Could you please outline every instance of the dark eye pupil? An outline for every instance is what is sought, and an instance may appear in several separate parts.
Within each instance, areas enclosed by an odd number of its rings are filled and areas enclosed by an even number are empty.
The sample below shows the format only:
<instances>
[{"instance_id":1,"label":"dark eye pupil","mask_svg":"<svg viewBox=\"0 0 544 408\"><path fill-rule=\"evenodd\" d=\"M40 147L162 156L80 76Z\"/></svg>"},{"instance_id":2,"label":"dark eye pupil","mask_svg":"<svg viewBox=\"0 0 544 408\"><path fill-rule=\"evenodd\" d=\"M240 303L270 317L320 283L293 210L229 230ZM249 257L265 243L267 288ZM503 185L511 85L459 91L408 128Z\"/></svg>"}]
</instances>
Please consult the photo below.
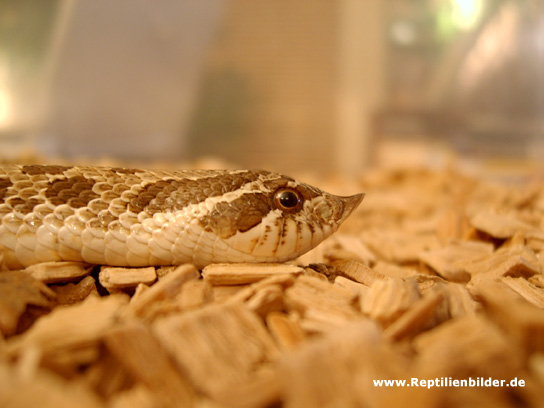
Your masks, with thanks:
<instances>
[{"instance_id":1,"label":"dark eye pupil","mask_svg":"<svg viewBox=\"0 0 544 408\"><path fill-rule=\"evenodd\" d=\"M281 192L278 198L281 205L286 208L292 208L296 207L299 201L298 195L291 191L283 191L285 192Z\"/></svg>"}]
</instances>

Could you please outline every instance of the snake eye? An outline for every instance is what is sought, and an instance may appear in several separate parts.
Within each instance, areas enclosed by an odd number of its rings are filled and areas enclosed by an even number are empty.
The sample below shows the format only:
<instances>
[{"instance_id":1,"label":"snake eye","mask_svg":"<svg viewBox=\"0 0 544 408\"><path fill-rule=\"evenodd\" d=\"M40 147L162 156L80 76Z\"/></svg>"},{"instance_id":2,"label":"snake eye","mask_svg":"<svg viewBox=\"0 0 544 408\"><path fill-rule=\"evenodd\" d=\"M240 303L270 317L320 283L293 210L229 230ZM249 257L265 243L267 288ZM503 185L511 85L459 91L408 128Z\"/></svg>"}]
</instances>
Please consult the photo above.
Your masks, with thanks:
<instances>
[{"instance_id":1,"label":"snake eye","mask_svg":"<svg viewBox=\"0 0 544 408\"><path fill-rule=\"evenodd\" d=\"M275 192L274 197L274 203L277 208L285 212L296 212L302 208L303 202L302 196L296 190L288 188L281 188Z\"/></svg>"}]
</instances>

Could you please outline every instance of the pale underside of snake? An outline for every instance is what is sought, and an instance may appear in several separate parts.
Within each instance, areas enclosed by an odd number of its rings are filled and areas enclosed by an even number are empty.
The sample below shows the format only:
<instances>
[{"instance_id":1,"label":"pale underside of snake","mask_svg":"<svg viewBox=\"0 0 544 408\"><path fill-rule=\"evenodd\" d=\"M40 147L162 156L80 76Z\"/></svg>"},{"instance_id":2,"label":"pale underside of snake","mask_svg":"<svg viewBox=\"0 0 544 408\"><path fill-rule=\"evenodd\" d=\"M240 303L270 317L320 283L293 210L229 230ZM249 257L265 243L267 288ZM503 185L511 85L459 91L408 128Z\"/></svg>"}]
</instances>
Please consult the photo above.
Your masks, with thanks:
<instances>
[{"instance_id":1,"label":"pale underside of snake","mask_svg":"<svg viewBox=\"0 0 544 408\"><path fill-rule=\"evenodd\" d=\"M0 250L4 267L15 269L46 261L77 261L91 264L127 266L173 265L192 263L199 267L218 262L284 262L295 258L313 248L336 231L340 225L362 201L364 194L345 197L339 197L280 174L263 171L239 170L193 170L169 171L83 166L17 165L0 165Z\"/></svg>"}]
</instances>

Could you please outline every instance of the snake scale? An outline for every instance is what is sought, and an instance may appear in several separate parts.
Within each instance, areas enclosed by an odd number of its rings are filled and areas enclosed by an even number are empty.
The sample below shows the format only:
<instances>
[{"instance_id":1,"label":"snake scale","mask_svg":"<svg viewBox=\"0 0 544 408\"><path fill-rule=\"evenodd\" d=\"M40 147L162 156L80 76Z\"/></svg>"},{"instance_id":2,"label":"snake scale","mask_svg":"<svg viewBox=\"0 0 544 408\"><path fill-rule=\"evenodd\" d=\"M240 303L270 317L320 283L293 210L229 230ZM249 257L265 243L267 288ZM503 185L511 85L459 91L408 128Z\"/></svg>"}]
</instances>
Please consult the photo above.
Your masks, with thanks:
<instances>
[{"instance_id":1,"label":"snake scale","mask_svg":"<svg viewBox=\"0 0 544 408\"><path fill-rule=\"evenodd\" d=\"M86 166L16 165L0 165L0 250L4 267L15 269L46 261L77 261L92 264L119 266L174 265L191 262L200 267L217 262L282 262L293 259L314 247L337 230L339 226L362 201L364 194L345 197L336 196L283 175L266 171L236 170L194 170L168 171Z\"/></svg>"}]
</instances>

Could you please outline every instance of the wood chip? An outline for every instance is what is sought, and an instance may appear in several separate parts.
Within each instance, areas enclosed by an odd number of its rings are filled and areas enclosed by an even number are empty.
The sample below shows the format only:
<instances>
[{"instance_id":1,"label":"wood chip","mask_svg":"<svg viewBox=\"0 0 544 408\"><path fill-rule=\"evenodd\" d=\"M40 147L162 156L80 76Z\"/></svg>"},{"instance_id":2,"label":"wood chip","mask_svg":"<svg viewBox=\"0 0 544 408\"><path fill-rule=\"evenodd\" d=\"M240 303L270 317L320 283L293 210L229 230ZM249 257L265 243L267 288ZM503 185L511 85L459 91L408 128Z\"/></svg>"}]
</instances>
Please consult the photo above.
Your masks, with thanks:
<instances>
[{"instance_id":1,"label":"wood chip","mask_svg":"<svg viewBox=\"0 0 544 408\"><path fill-rule=\"evenodd\" d=\"M349 290L336 287L329 283L318 279L307 276L300 276L291 287L285 291L285 303L288 310L295 310L303 315L313 310L317 310L343 318L353 318L358 315L355 303L357 297Z\"/></svg>"},{"instance_id":2,"label":"wood chip","mask_svg":"<svg viewBox=\"0 0 544 408\"><path fill-rule=\"evenodd\" d=\"M394 321L420 298L420 295L417 284L414 280L405 280L398 278L388 278L384 280L378 280L373 283L368 293L362 300L361 308L363 313L385 326L389 325Z\"/></svg>"},{"instance_id":3,"label":"wood chip","mask_svg":"<svg viewBox=\"0 0 544 408\"><path fill-rule=\"evenodd\" d=\"M442 293L436 292L435 293L425 296L413 303L406 312L390 325L384 332L384 336L394 341L397 341L403 338L412 337L429 327L437 306L443 301L443 297Z\"/></svg>"},{"instance_id":4,"label":"wood chip","mask_svg":"<svg viewBox=\"0 0 544 408\"><path fill-rule=\"evenodd\" d=\"M55 297L55 293L41 282L36 280L24 272L18 271L13 271L9 272L0 272L0 333L6 336L10 336L16 333L18 328L20 319L23 314L29 305L32 305L44 309L45 311L49 310L52 305L52 301Z\"/></svg>"},{"instance_id":5,"label":"wood chip","mask_svg":"<svg viewBox=\"0 0 544 408\"><path fill-rule=\"evenodd\" d=\"M544 352L544 314L542 310L530 303L503 282L481 282L472 288L473 293L483 304L485 309L499 326L504 328L506 333L515 340L520 353L530 354L536 351L540 352Z\"/></svg>"},{"instance_id":6,"label":"wood chip","mask_svg":"<svg viewBox=\"0 0 544 408\"><path fill-rule=\"evenodd\" d=\"M463 285L455 283L448 283L443 285L445 297L448 305L449 317L454 318L470 315L474 315L480 309L480 305L472 297L467 288Z\"/></svg>"},{"instance_id":7,"label":"wood chip","mask_svg":"<svg viewBox=\"0 0 544 408\"><path fill-rule=\"evenodd\" d=\"M250 284L274 275L283 274L292 274L297 275L301 274L305 271L298 266L286 264L239 264L233 263L231 264L212 264L205 267L202 272L203 279L212 285L233 285Z\"/></svg>"},{"instance_id":8,"label":"wood chip","mask_svg":"<svg viewBox=\"0 0 544 408\"><path fill-rule=\"evenodd\" d=\"M260 290L246 302L246 304L250 310L254 312L263 318L271 312L283 310L284 306L283 298L284 296L284 288L280 285L269 285Z\"/></svg>"},{"instance_id":9,"label":"wood chip","mask_svg":"<svg viewBox=\"0 0 544 408\"><path fill-rule=\"evenodd\" d=\"M365 285L370 286L377 280L381 280L386 279L386 276L378 272L362 263L351 260L346 261L342 261L335 263L338 273L348 278Z\"/></svg>"},{"instance_id":10,"label":"wood chip","mask_svg":"<svg viewBox=\"0 0 544 408\"><path fill-rule=\"evenodd\" d=\"M494 249L492 244L472 241L453 241L446 247L429 251L422 252L419 257L421 261L433 268L439 275L450 281L457 282L468 282L472 276L463 267L470 262L476 262L490 255Z\"/></svg>"},{"instance_id":11,"label":"wood chip","mask_svg":"<svg viewBox=\"0 0 544 408\"><path fill-rule=\"evenodd\" d=\"M75 372L80 365L88 363L96 358L99 352L98 343L101 335L115 324L116 319L127 302L127 297L119 295L112 296L106 298L88 297L82 302L74 306L61 306L54 309L50 314L39 319L30 329L10 343L8 348L9 354L19 354L32 347L37 347L42 353L43 364L56 371L64 373Z\"/></svg>"},{"instance_id":12,"label":"wood chip","mask_svg":"<svg viewBox=\"0 0 544 408\"><path fill-rule=\"evenodd\" d=\"M402 264L413 262L417 262L421 253L427 251L439 248L440 244L437 238L434 234L427 234L413 235L396 231L391 231L387 232L381 231L372 231L364 236L364 240L367 246L382 259L388 261Z\"/></svg>"},{"instance_id":13,"label":"wood chip","mask_svg":"<svg viewBox=\"0 0 544 408\"><path fill-rule=\"evenodd\" d=\"M534 275L528 279L532 284L540 288L544 288L544 275L540 274L536 275Z\"/></svg>"},{"instance_id":14,"label":"wood chip","mask_svg":"<svg viewBox=\"0 0 544 408\"><path fill-rule=\"evenodd\" d=\"M467 233L469 229L469 221L462 209L462 208L455 206L449 206L440 212L436 227L436 233L438 238L443 245L453 241L457 241L467 236Z\"/></svg>"},{"instance_id":15,"label":"wood chip","mask_svg":"<svg viewBox=\"0 0 544 408\"><path fill-rule=\"evenodd\" d=\"M341 314L335 311L313 308L311 308L306 310L300 321L300 327L302 328L306 335L310 336L315 335L326 336L336 331L348 322L356 319L356 315Z\"/></svg>"},{"instance_id":16,"label":"wood chip","mask_svg":"<svg viewBox=\"0 0 544 408\"><path fill-rule=\"evenodd\" d=\"M142 291L140 295L132 298L129 306L126 311L127 316L133 316L142 319L151 319L160 314L165 302L176 303L175 298L181 291L182 286L188 281L198 279L200 275L197 269L191 264L186 264L180 266L174 271L165 276L150 288Z\"/></svg>"},{"instance_id":17,"label":"wood chip","mask_svg":"<svg viewBox=\"0 0 544 408\"><path fill-rule=\"evenodd\" d=\"M375 264L372 269L377 273L382 275L386 277L399 278L403 279L412 277L416 277L418 275L418 271L411 267L401 266L387 262L380 261Z\"/></svg>"},{"instance_id":18,"label":"wood chip","mask_svg":"<svg viewBox=\"0 0 544 408\"><path fill-rule=\"evenodd\" d=\"M271 312L266 317L266 324L275 340L278 342L279 346L285 349L292 349L303 342L305 339L305 335L300 325L300 319L294 316L295 314L288 315L277 312Z\"/></svg>"},{"instance_id":19,"label":"wood chip","mask_svg":"<svg viewBox=\"0 0 544 408\"><path fill-rule=\"evenodd\" d=\"M365 244L361 237L342 234L337 234L333 236L328 249L325 252L325 257L329 262L333 263L337 260L342 260L351 259L368 265L373 264L376 260L376 256Z\"/></svg>"},{"instance_id":20,"label":"wood chip","mask_svg":"<svg viewBox=\"0 0 544 408\"><path fill-rule=\"evenodd\" d=\"M273 275L269 277L257 282L250 285L246 286L239 290L233 295L231 300L236 301L244 302L248 301L251 297L256 295L260 291L271 285L275 286L279 285L284 289L290 287L294 284L295 280L295 276L287 274L281 274L277 275Z\"/></svg>"},{"instance_id":21,"label":"wood chip","mask_svg":"<svg viewBox=\"0 0 544 408\"><path fill-rule=\"evenodd\" d=\"M311 264L307 267L303 269L306 275L315 276L319 276L311 272L314 271L320 275L324 277L331 282L334 280L337 275L338 271L334 266L322 263L316 264Z\"/></svg>"},{"instance_id":22,"label":"wood chip","mask_svg":"<svg viewBox=\"0 0 544 408\"><path fill-rule=\"evenodd\" d=\"M190 405L195 397L193 388L184 376L173 363L164 349L151 333L148 327L140 323L130 323L132 324L118 326L107 331L103 338L106 348L123 367L139 382L143 383L160 396L161 405L166 404L170 406Z\"/></svg>"},{"instance_id":23,"label":"wood chip","mask_svg":"<svg viewBox=\"0 0 544 408\"><path fill-rule=\"evenodd\" d=\"M344 289L348 289L357 299L362 297L369 292L370 288L367 286L362 284L346 278L342 276L337 276L335 280L333 286L338 287Z\"/></svg>"},{"instance_id":24,"label":"wood chip","mask_svg":"<svg viewBox=\"0 0 544 408\"><path fill-rule=\"evenodd\" d=\"M258 317L242 304L237 302L230 302L221 305L211 304L191 313L168 317L158 320L154 325L154 331L160 340L167 348L182 369L202 392L211 395L237 383L246 381L258 365L276 358L278 349Z\"/></svg>"},{"instance_id":25,"label":"wood chip","mask_svg":"<svg viewBox=\"0 0 544 408\"><path fill-rule=\"evenodd\" d=\"M160 401L161 397L156 395L156 393L142 384L138 384L129 389L121 391L114 395L110 398L108 407L115 408L153 408L157 406L157 402ZM168 407L168 404L164 404L165 407Z\"/></svg>"},{"instance_id":26,"label":"wood chip","mask_svg":"<svg viewBox=\"0 0 544 408\"><path fill-rule=\"evenodd\" d=\"M329 278L325 275L324 274L319 272L312 268L308 267L304 268L304 273L305 275L328 282L329 280Z\"/></svg>"},{"instance_id":27,"label":"wood chip","mask_svg":"<svg viewBox=\"0 0 544 408\"><path fill-rule=\"evenodd\" d=\"M430 331L423 333L415 339L414 344L420 356L420 363L424 372L419 374L425 378L434 378L438 375L440 376L456 378L481 377L499 379L510 379L510 374L521 368L520 356L513 348L497 326L480 316L468 316L447 322Z\"/></svg>"},{"instance_id":28,"label":"wood chip","mask_svg":"<svg viewBox=\"0 0 544 408\"><path fill-rule=\"evenodd\" d=\"M37 370L30 378L20 377L18 367L11 366L2 361L0 364L0 406L17 408L30 407L53 408L70 408L74 407L87 408L100 408L104 406L102 402L91 389L85 387L79 382L69 381L59 376L45 370Z\"/></svg>"},{"instance_id":29,"label":"wood chip","mask_svg":"<svg viewBox=\"0 0 544 408\"><path fill-rule=\"evenodd\" d=\"M143 283L149 285L153 283L157 278L156 272L154 267L138 268L105 267L104 267L102 267L99 273L99 283L110 292L114 292L129 288L135 288L139 283Z\"/></svg>"},{"instance_id":30,"label":"wood chip","mask_svg":"<svg viewBox=\"0 0 544 408\"><path fill-rule=\"evenodd\" d=\"M372 379L389 379L397 377L403 369L402 358L380 343L380 335L377 326L369 321L364 320L342 325L335 331L287 354L280 361L279 373L284 395L284 406L288 408L299 407L349 407L364 406L370 395L375 396L377 388L373 386Z\"/></svg>"},{"instance_id":31,"label":"wood chip","mask_svg":"<svg viewBox=\"0 0 544 408\"><path fill-rule=\"evenodd\" d=\"M539 308L544 309L544 289L535 286L525 279L520 277L515 278L508 276L503 278L500 280L525 299Z\"/></svg>"},{"instance_id":32,"label":"wood chip","mask_svg":"<svg viewBox=\"0 0 544 408\"><path fill-rule=\"evenodd\" d=\"M275 371L261 370L254 374L249 380L239 384L235 387L224 388L214 394L214 402L209 405L198 405L204 408L218 408L222 407L237 408L268 407L278 406L280 404L282 395L281 381Z\"/></svg>"},{"instance_id":33,"label":"wood chip","mask_svg":"<svg viewBox=\"0 0 544 408\"><path fill-rule=\"evenodd\" d=\"M182 285L181 292L177 297L179 305L182 310L188 310L195 309L208 303L213 300L213 293L211 285L201 280L191 280Z\"/></svg>"},{"instance_id":34,"label":"wood chip","mask_svg":"<svg viewBox=\"0 0 544 408\"><path fill-rule=\"evenodd\" d=\"M470 222L475 228L488 234L493 237L503 239L511 238L517 233L522 233L527 236L531 235L540 237L544 234L532 225L528 224L509 214L500 214L488 211L481 211L470 218Z\"/></svg>"},{"instance_id":35,"label":"wood chip","mask_svg":"<svg viewBox=\"0 0 544 408\"><path fill-rule=\"evenodd\" d=\"M527 277L541 273L541 268L538 259L532 250L525 246L520 246L516 245L503 247L483 259L467 263L464 267L467 272L471 274L473 279L485 279L490 278L487 276L483 277L478 275L484 274L488 274L495 278L507 276L512 276L517 277L522 276Z\"/></svg>"},{"instance_id":36,"label":"wood chip","mask_svg":"<svg viewBox=\"0 0 544 408\"><path fill-rule=\"evenodd\" d=\"M87 265L77 262L44 262L29 266L24 270L34 278L48 284L63 283L77 281L90 274L92 268Z\"/></svg>"},{"instance_id":37,"label":"wood chip","mask_svg":"<svg viewBox=\"0 0 544 408\"><path fill-rule=\"evenodd\" d=\"M230 298L238 295L238 293L246 291L247 287L246 285L218 285L220 286L214 285L216 286L212 286L212 290L213 296L214 301L220 303L229 300Z\"/></svg>"},{"instance_id":38,"label":"wood chip","mask_svg":"<svg viewBox=\"0 0 544 408\"><path fill-rule=\"evenodd\" d=\"M56 294L56 299L57 303L62 305L78 303L91 294L98 295L95 281L93 277L87 275L84 279L77 283L70 283L63 285L55 285L50 287Z\"/></svg>"}]
</instances>

